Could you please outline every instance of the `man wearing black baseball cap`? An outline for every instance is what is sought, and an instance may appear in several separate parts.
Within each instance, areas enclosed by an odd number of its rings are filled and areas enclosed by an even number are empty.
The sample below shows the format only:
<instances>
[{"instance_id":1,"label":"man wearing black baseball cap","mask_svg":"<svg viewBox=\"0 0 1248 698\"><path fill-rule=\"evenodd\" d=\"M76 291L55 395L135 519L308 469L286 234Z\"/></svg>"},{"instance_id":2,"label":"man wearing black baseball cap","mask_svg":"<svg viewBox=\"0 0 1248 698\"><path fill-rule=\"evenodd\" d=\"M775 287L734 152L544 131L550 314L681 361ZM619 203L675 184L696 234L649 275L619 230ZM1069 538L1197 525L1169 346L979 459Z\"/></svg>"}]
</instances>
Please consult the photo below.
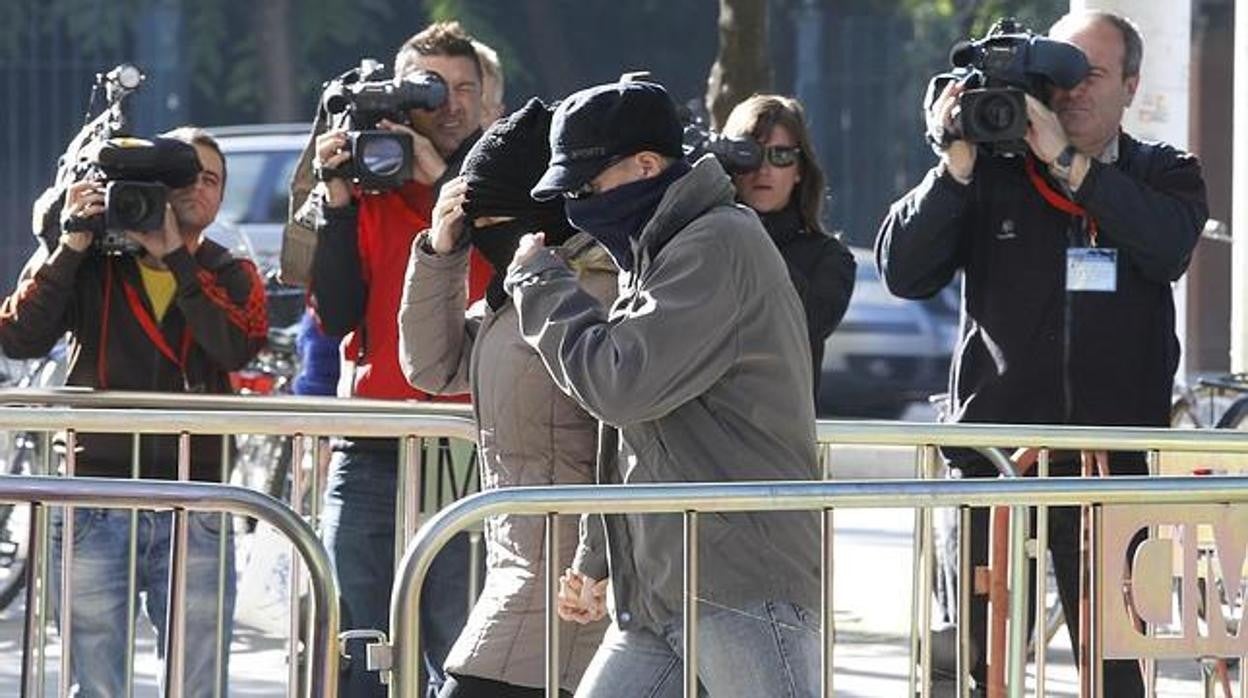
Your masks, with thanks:
<instances>
[{"instance_id":1,"label":"man wearing black baseball cap","mask_svg":"<svg viewBox=\"0 0 1248 698\"><path fill-rule=\"evenodd\" d=\"M681 159L681 127L671 99L658 84L620 82L588 88L563 100L553 117L550 166L532 192L536 199L564 195L569 222L600 240L626 273L619 300L609 309L579 288L575 274L545 245L540 233L523 238L505 281L527 342L537 349L557 385L608 426L619 430L619 449L598 466L600 483L808 480L817 478L813 405L809 397L811 364L803 311L782 259L753 211L735 204L734 185L714 157L704 157L691 167ZM815 513L787 512L704 516L702 527L698 674L710 695L817 695L819 663L819 533ZM669 515L604 516L606 542L585 538L569 577L580 577L581 586L611 576L613 622L579 687L578 695L598 697L681 696L682 518Z\"/></svg>"}]
</instances>

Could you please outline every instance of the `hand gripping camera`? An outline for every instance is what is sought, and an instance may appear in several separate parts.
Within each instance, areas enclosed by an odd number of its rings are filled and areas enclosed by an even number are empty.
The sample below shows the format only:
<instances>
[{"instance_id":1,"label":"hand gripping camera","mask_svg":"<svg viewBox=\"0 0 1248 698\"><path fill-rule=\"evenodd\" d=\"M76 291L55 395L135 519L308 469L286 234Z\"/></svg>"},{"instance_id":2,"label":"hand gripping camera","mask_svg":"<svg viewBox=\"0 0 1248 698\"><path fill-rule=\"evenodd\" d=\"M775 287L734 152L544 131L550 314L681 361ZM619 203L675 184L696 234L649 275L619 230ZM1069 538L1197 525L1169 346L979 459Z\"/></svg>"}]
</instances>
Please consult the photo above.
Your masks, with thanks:
<instances>
[{"instance_id":1,"label":"hand gripping camera","mask_svg":"<svg viewBox=\"0 0 1248 698\"><path fill-rule=\"evenodd\" d=\"M140 87L145 75L133 64L120 64L107 73L97 75L88 110L89 115L101 87L105 93L105 106L97 116L86 123L70 143L59 161L55 182L40 198L35 210L42 214L36 222L36 231L49 247L54 247L60 232L59 217L66 189L70 184L88 179L105 182L105 211L103 215L82 219L70 219L67 229L93 232L93 250L108 254L137 253L142 248L125 235L125 231L148 232L162 229L169 190L189 186L195 182L201 168L194 146L174 139L162 138L147 139L125 136L126 122L123 106L126 98Z\"/></svg>"},{"instance_id":2,"label":"hand gripping camera","mask_svg":"<svg viewBox=\"0 0 1248 698\"><path fill-rule=\"evenodd\" d=\"M380 79L385 68L375 60L365 58L358 67L326 84L322 102L333 128L344 128L348 133L348 142L352 157L341 169L320 171L320 178L345 177L367 191L379 191L396 188L409 179L414 155L411 139L403 134L379 129L378 124L383 119L410 126L408 111L415 109L432 111L442 106L447 98L447 87L442 77L430 71L417 71L402 78Z\"/></svg>"},{"instance_id":3,"label":"hand gripping camera","mask_svg":"<svg viewBox=\"0 0 1248 698\"><path fill-rule=\"evenodd\" d=\"M951 71L937 75L929 82L924 104L928 110L950 81L962 81L969 88L959 96L954 133L944 133L942 146L953 140L962 139L982 145L995 154L1015 154L1027 151L1024 139L1028 125L1025 95L1029 94L1048 105L1053 87L1072 89L1085 79L1090 70L1086 55L1075 45L1032 34L1012 19L1004 19L996 23L985 37L979 40L958 42L950 52Z\"/></svg>"}]
</instances>

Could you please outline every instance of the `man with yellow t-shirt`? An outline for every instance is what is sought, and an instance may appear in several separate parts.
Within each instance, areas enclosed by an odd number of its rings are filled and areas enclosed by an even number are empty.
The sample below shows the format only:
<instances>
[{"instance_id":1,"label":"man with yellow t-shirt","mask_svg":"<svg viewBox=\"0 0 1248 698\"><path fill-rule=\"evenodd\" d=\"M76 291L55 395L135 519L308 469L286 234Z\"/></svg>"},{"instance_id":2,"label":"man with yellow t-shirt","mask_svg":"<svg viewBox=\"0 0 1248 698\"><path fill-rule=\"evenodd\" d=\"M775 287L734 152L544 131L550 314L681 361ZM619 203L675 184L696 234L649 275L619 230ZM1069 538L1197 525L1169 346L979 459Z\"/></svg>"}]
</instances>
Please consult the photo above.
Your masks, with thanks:
<instances>
[{"instance_id":1,"label":"man with yellow t-shirt","mask_svg":"<svg viewBox=\"0 0 1248 698\"><path fill-rule=\"evenodd\" d=\"M264 287L251 261L234 259L225 248L202 236L220 208L226 172L224 158L215 141L204 131L186 126L163 135L194 147L201 167L194 183L170 192L161 230L126 233L142 250L133 254L107 253L92 245L94 233L81 231L73 222L104 214L104 185L97 181L81 181L67 188L61 219L63 232L51 247L42 245L27 263L15 291L0 304L0 347L9 358L44 356L67 331L71 337L68 385L104 389L168 392L230 393L229 372L244 366L267 341ZM72 672L80 695L107 696L124 695L131 515L130 511L80 508L74 509L73 604L68 613L58 608L59 622L71 617ZM186 654L184 696L212 696L218 680L225 681L234 599L233 543L227 527L224 555L220 555L222 533L219 514L191 514L188 539L187 637L195 638L200 648ZM145 610L160 634L164 634L168 596L170 512L139 511L137 521L137 591L146 594ZM73 476L132 477L131 434L79 434ZM144 435L140 443L139 477L171 480L177 477L177 437ZM196 480L221 480L221 437L204 436L191 439L191 477ZM63 524L59 510L53 516L53 587L59 589ZM223 642L215 649L219 566L225 565Z\"/></svg>"}]
</instances>

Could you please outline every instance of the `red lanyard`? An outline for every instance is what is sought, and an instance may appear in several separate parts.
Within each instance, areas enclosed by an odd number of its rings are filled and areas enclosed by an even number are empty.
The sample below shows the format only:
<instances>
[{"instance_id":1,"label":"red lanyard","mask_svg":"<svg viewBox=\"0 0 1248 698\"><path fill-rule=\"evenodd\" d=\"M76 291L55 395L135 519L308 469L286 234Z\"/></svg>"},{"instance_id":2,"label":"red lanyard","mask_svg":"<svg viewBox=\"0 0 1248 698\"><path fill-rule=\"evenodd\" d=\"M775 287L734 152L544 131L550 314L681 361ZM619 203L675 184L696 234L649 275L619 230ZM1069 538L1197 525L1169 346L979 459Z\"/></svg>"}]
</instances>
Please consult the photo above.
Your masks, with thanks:
<instances>
[{"instance_id":1,"label":"red lanyard","mask_svg":"<svg viewBox=\"0 0 1248 698\"><path fill-rule=\"evenodd\" d=\"M174 353L153 318L147 311L136 289L126 281L122 281L128 304L144 332L162 354L181 370L185 372L185 362L190 349L191 337L188 329L183 335L180 355Z\"/></svg>"},{"instance_id":2,"label":"red lanyard","mask_svg":"<svg viewBox=\"0 0 1248 698\"><path fill-rule=\"evenodd\" d=\"M1028 152L1025 160L1026 170L1033 186L1049 205L1070 215L1075 216L1086 221L1088 229L1089 239L1091 247L1097 247L1098 227L1095 220L1085 208L1053 189L1037 170L1034 157Z\"/></svg>"}]
</instances>

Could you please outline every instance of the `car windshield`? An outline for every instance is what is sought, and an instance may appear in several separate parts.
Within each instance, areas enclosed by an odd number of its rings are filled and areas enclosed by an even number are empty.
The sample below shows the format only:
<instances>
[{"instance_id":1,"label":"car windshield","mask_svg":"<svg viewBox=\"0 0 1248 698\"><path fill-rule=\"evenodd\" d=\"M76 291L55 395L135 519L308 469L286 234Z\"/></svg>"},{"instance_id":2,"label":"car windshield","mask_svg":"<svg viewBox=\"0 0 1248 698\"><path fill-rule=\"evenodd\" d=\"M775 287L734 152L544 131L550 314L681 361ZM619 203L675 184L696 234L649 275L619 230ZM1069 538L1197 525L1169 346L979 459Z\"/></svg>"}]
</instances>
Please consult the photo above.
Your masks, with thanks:
<instances>
[{"instance_id":1,"label":"car windshield","mask_svg":"<svg viewBox=\"0 0 1248 698\"><path fill-rule=\"evenodd\" d=\"M232 223L284 223L287 213L288 186L299 155L298 151L246 151L227 153L228 173L222 207L219 216Z\"/></svg>"}]
</instances>

